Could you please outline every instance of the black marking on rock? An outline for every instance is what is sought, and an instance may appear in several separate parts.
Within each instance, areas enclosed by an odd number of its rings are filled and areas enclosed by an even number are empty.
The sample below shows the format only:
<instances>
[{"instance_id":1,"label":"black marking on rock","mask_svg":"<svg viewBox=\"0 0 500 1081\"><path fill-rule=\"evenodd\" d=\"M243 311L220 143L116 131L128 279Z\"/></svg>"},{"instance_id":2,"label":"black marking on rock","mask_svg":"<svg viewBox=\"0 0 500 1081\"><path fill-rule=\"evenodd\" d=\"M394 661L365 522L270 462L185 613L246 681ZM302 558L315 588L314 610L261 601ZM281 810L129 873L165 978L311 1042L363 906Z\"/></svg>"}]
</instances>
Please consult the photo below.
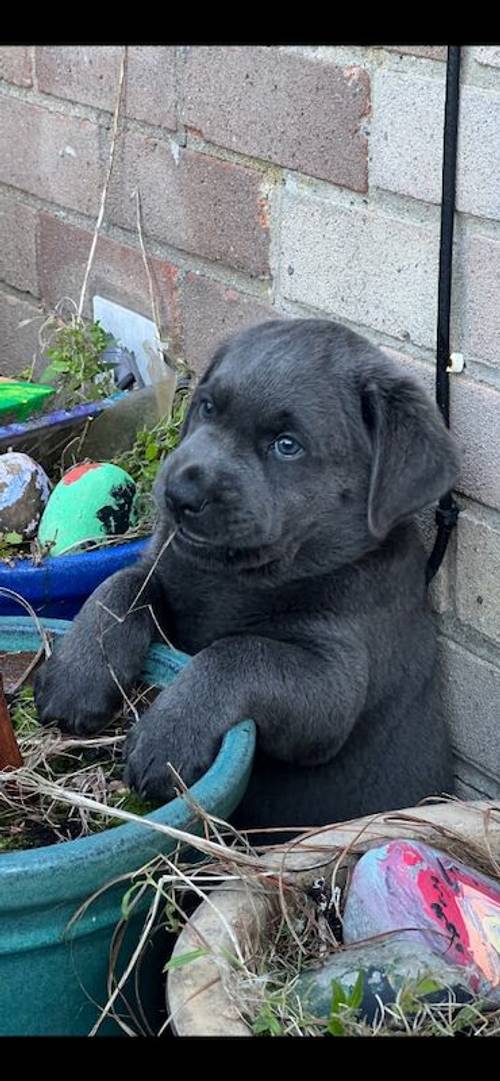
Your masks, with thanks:
<instances>
[{"instance_id":1,"label":"black marking on rock","mask_svg":"<svg viewBox=\"0 0 500 1081\"><path fill-rule=\"evenodd\" d=\"M133 481L126 481L113 487L110 491L110 497L114 502L103 506L95 515L104 527L106 534L113 535L120 535L126 533L130 523L131 511L136 489Z\"/></svg>"}]
</instances>

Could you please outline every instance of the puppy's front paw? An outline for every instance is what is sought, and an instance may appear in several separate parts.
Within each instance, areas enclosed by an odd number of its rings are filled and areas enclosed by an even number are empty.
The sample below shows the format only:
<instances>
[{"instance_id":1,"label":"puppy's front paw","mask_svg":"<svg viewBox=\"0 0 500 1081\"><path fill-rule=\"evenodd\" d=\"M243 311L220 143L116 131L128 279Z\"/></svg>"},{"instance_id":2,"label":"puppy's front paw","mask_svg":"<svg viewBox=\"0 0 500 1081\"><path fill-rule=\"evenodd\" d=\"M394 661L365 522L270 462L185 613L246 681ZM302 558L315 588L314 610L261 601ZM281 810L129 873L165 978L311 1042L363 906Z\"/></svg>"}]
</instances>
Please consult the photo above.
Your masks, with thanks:
<instances>
[{"instance_id":1,"label":"puppy's front paw","mask_svg":"<svg viewBox=\"0 0 500 1081\"><path fill-rule=\"evenodd\" d=\"M55 723L62 729L80 735L94 734L108 724L112 718L117 706L117 689L110 679L109 674L101 662L94 665L91 675L86 673L82 661L78 656L68 657L68 651L61 648L64 643L56 643L53 653L36 674L34 682L34 694L39 720L42 725Z\"/></svg>"},{"instance_id":2,"label":"puppy's front paw","mask_svg":"<svg viewBox=\"0 0 500 1081\"><path fill-rule=\"evenodd\" d=\"M199 731L194 730L181 713L169 711L168 702L162 702L162 694L147 713L130 732L125 749L126 758L125 783L138 792L142 799L157 803L165 803L175 797L176 778L169 767L170 763L188 788L205 773L216 756L217 746Z\"/></svg>"},{"instance_id":3,"label":"puppy's front paw","mask_svg":"<svg viewBox=\"0 0 500 1081\"><path fill-rule=\"evenodd\" d=\"M165 742L152 730L147 731L144 721L140 721L132 730L127 740L125 752L126 756L126 766L124 776L125 783L137 792L142 799L152 803L163 804L169 802L175 795L173 780L173 776L167 765L169 758L165 751Z\"/></svg>"}]
</instances>

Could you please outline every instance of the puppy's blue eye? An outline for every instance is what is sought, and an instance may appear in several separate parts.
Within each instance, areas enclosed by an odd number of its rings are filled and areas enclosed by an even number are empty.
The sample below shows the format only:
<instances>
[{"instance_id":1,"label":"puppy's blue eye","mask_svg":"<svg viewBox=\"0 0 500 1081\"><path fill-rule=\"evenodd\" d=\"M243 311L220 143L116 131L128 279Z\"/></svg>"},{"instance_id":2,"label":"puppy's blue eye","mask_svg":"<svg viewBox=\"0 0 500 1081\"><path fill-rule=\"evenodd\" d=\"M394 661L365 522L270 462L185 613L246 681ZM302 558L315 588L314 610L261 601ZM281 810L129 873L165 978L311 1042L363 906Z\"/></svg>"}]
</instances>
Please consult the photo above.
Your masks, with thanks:
<instances>
[{"instance_id":1,"label":"puppy's blue eye","mask_svg":"<svg viewBox=\"0 0 500 1081\"><path fill-rule=\"evenodd\" d=\"M275 453L278 457L285 458L293 458L303 454L303 448L299 442L291 436L282 435L274 441L272 446Z\"/></svg>"},{"instance_id":2,"label":"puppy's blue eye","mask_svg":"<svg viewBox=\"0 0 500 1081\"><path fill-rule=\"evenodd\" d=\"M215 411L215 407L212 401L207 399L203 399L200 403L198 413L201 419L206 419L214 415Z\"/></svg>"}]
</instances>

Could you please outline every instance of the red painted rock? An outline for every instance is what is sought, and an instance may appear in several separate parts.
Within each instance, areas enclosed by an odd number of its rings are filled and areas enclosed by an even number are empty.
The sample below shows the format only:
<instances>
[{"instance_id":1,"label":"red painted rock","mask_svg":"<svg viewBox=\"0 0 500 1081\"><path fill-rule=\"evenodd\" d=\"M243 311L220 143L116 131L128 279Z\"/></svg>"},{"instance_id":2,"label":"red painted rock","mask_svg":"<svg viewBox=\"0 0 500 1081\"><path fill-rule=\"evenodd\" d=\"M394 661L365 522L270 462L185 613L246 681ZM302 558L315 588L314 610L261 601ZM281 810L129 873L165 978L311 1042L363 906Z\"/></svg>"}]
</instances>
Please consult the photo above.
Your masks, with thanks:
<instances>
[{"instance_id":1,"label":"red painted rock","mask_svg":"<svg viewBox=\"0 0 500 1081\"><path fill-rule=\"evenodd\" d=\"M461 862L422 843L398 839L365 853L355 867L347 898L344 916L344 942L352 943L386 932L397 932L414 942L416 951L421 944L463 970L466 984L475 994L487 996L500 1003L500 882L473 870Z\"/></svg>"}]
</instances>

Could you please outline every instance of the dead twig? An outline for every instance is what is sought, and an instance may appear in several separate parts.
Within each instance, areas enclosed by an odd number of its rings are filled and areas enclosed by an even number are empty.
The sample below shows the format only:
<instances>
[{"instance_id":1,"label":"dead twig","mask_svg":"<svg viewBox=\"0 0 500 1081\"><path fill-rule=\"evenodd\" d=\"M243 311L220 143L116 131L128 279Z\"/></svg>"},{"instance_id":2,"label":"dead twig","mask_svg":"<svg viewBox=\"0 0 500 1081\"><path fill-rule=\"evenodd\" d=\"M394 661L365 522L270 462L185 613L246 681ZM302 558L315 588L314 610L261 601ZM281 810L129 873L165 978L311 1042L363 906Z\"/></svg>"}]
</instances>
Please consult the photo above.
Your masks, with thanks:
<instances>
[{"instance_id":1,"label":"dead twig","mask_svg":"<svg viewBox=\"0 0 500 1081\"><path fill-rule=\"evenodd\" d=\"M81 319L89 277L95 253L97 242L103 219L109 186L113 168L118 130L120 112L124 86L128 46L123 47L116 102L113 117L113 124L109 155L107 172L102 192L100 206L81 290L78 308L78 318Z\"/></svg>"}]
</instances>

